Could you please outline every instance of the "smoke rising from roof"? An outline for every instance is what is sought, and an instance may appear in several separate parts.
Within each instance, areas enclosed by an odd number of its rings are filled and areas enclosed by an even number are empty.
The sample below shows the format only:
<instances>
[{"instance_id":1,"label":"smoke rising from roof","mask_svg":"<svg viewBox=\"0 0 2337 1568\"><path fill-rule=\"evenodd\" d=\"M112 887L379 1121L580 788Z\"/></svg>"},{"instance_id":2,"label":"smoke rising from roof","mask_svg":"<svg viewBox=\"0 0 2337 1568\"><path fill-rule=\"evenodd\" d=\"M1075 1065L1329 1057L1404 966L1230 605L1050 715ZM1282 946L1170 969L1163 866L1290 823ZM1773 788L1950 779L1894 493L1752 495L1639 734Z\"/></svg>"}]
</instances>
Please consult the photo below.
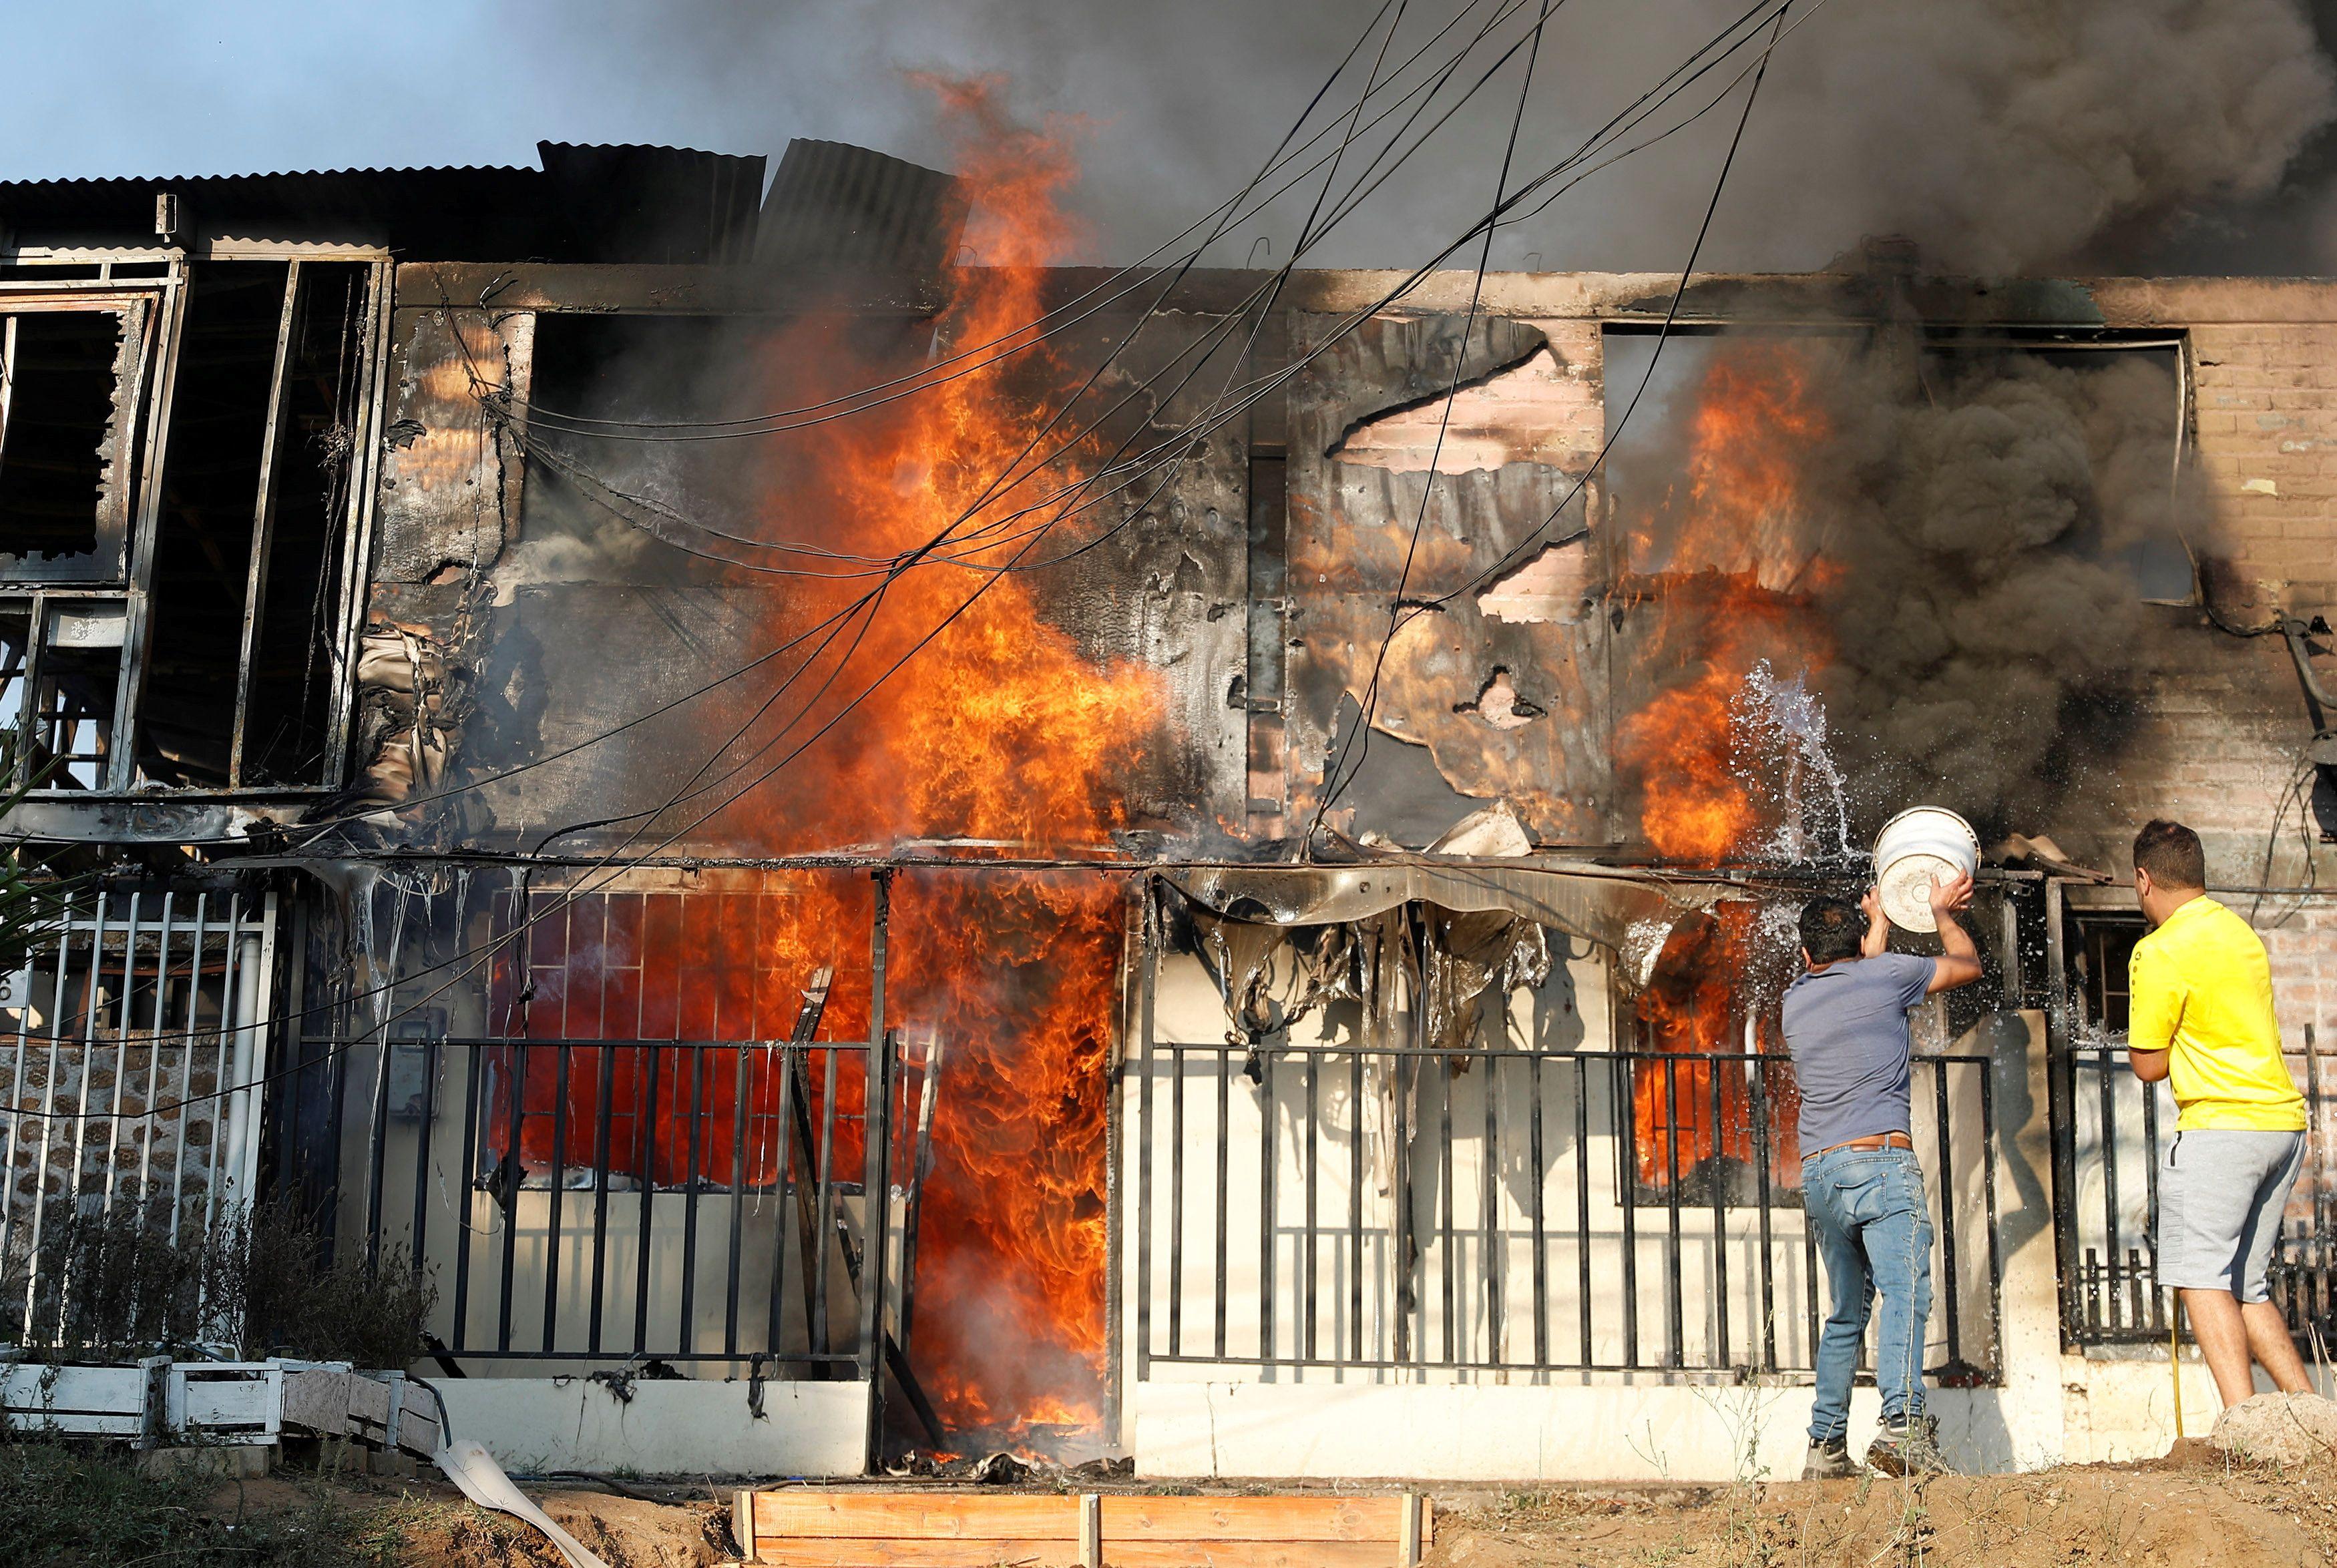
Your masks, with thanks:
<instances>
[{"instance_id":1,"label":"smoke rising from roof","mask_svg":"<svg viewBox=\"0 0 2337 1568\"><path fill-rule=\"evenodd\" d=\"M1675 475L1657 497L1617 492L1638 570L1738 572L1798 607L1783 674L1802 674L1801 656L1825 702L1859 833L1915 800L1952 806L1990 833L2038 830L2121 745L2146 669L2137 650L2152 645L2146 599L2188 595L2188 550L2213 551L2213 522L2201 491L2175 467L2178 385L2168 350L1921 349L1888 333L1870 340L1726 336L1633 463L1641 475ZM1710 527L1716 484L1745 493L1751 476L1757 528ZM1773 453L1767 468L1713 456L1716 439Z\"/></svg>"},{"instance_id":2,"label":"smoke rising from roof","mask_svg":"<svg viewBox=\"0 0 2337 1568\"><path fill-rule=\"evenodd\" d=\"M2175 253L2238 270L2309 268L2323 239L2295 209L2319 202L2323 131L2337 115L2337 75L2303 0L1808 0L1770 70L1706 259L1716 268L1819 267L1867 233L1905 233L1935 266L1989 274L2120 266ZM1132 259L1241 186L1353 38L1371 8L1315 0L1262 7L1228 0L1168 0L1152 5L1070 6L1028 0L921 5L847 1L812 7L607 6L594 22L530 30L562 70L661 120L654 131L777 155L789 135L833 136L936 164L947 159L930 97L908 78L916 70L1004 73L1023 116L1085 120L1084 178L1073 201L1103 259ZM1684 255L1735 116L1724 111L1588 182L1540 219L1503 232L1496 266L1666 269ZM1742 9L1716 0L1623 6L1574 4L1554 15L1520 149L1520 169L1550 163ZM1518 73L1514 62L1368 205L1308 258L1335 266L1405 265L1454 236L1488 206ZM1219 264L1284 258L1312 189L1304 189L1212 252ZM1458 0L1410 5L1392 60L1452 18ZM1504 40L1531 20L1529 7L1507 23ZM521 15L540 15L544 0L516 0Z\"/></svg>"}]
</instances>

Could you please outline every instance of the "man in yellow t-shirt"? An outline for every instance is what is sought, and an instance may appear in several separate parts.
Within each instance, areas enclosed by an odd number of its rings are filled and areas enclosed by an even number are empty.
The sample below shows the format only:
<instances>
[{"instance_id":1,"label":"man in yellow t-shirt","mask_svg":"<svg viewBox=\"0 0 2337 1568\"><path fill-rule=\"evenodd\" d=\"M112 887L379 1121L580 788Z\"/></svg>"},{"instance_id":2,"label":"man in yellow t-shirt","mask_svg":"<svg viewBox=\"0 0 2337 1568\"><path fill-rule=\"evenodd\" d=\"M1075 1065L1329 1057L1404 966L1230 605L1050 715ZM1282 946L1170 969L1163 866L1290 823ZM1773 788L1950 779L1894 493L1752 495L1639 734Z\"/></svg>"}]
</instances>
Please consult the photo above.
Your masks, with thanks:
<instances>
[{"instance_id":1,"label":"man in yellow t-shirt","mask_svg":"<svg viewBox=\"0 0 2337 1568\"><path fill-rule=\"evenodd\" d=\"M2151 930L2136 944L2130 963L2130 1066L2146 1084L2168 1079L2180 1111L2177 1132L2161 1164L2156 1254L2159 1282L2179 1289L2197 1342L2226 1407L2254 1394L2253 1359L2283 1392L2309 1391L2304 1368L2280 1311L2269 1300L2266 1269L2306 1150L2306 1107L2283 1057L2265 948L2246 921L2205 893L2205 854L2196 833L2177 823L2154 819L2138 833L2134 844L2135 886Z\"/></svg>"}]
</instances>

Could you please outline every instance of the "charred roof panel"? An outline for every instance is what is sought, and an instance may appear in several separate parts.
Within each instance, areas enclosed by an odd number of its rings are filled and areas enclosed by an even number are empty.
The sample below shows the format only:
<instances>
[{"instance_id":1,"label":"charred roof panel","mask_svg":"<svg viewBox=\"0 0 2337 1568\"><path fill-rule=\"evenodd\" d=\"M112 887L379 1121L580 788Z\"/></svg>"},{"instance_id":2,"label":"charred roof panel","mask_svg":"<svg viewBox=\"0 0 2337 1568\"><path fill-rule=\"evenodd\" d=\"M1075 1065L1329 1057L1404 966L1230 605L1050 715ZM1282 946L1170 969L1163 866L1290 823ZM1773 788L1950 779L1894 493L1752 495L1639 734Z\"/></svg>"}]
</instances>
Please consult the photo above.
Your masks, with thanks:
<instances>
[{"instance_id":1,"label":"charred roof panel","mask_svg":"<svg viewBox=\"0 0 2337 1568\"><path fill-rule=\"evenodd\" d=\"M485 167L288 171L229 176L123 177L0 182L0 221L17 245L138 247L155 244L155 198L165 191L178 195L184 211L179 238L323 240L384 246L406 259L700 263L743 260L752 248L764 159L663 147L579 145L539 142L543 168Z\"/></svg>"},{"instance_id":2,"label":"charred roof panel","mask_svg":"<svg viewBox=\"0 0 2337 1568\"><path fill-rule=\"evenodd\" d=\"M953 256L967 214L967 200L954 177L857 146L797 138L789 142L764 205L757 258L775 266L824 268L856 266L890 267L910 271L936 271Z\"/></svg>"}]
</instances>

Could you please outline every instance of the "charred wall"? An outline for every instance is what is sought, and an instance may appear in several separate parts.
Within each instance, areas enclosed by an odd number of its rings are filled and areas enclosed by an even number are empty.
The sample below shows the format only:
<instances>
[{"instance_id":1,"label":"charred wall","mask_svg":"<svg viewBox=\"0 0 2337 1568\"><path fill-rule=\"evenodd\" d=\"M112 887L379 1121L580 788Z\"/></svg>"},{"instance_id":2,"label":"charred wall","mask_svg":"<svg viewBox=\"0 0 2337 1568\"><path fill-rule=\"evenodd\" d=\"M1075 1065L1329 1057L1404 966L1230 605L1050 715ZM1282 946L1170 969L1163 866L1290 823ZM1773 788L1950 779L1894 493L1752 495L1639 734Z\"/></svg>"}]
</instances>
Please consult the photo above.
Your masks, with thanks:
<instances>
[{"instance_id":1,"label":"charred wall","mask_svg":"<svg viewBox=\"0 0 2337 1568\"><path fill-rule=\"evenodd\" d=\"M1380 672L1370 761L1338 803L1349 827L1418 844L1470 807L1506 796L1545 842L1598 847L1627 838L1611 728L1636 695L1616 663L1617 572L1595 459L1608 416L1601 328L1659 317L1669 297L1660 278L1494 277L1463 356L1467 278L1440 277L1327 346L1297 375L1276 415L1213 427L1140 502L1090 520L1100 541L1038 579L1038 610L1098 659L1139 660L1161 673L1175 745L1130 782L1134 821L1178 842L1225 833L1260 850L1302 827L1361 711L1400 579L1413 606ZM701 682L739 657L767 585L680 550L518 452L543 322L560 314L631 311L736 319L782 313L786 302L710 268L517 270L484 308L446 308L496 280L403 268L373 598L375 622L421 638L445 660L437 717L454 769L495 770L561 749ZM1681 315L1689 323L1880 321L1892 308L1941 322L2066 336L2159 329L2182 341L2193 453L2216 526L2201 551L2219 618L2246 630L2275 605L2309 616L2332 596L2331 367L2337 360L2337 294L2322 285L2218 281L2049 283L1993 287L1912 281L1887 298L1863 278L1722 279L1690 291ZM2290 774L2313 727L2278 638L2230 638L2196 604L2141 610L2148 681L2118 724L2118 763L2031 828L2111 865L2127 821L2147 803L2198 818L2222 855L2263 860L2272 804L2289 791L2286 872L2305 868ZM1222 379L1227 353L1165 377L1161 367L1239 301L1255 275L1197 275L1109 376L1128 412L1100 440L1162 439L1181 430ZM589 753L503 787L456 832L510 838L592 807L625 809ZM1303 356L1389 281L1371 273L1294 278L1276 353ZM884 323L902 357L930 352L938 300L910 287L868 289L836 309ZM678 507L736 504L669 456L630 455L601 465L631 490ZM1284 464L1281 578L1258 580L1260 453ZM1064 363L1097 361L1135 322L1126 310L1100 314L1061 346ZM643 725L633 757L670 755L693 730ZM406 733L395 692L376 700L376 743ZM1278 693L1252 681L1278 642ZM1099 275L1066 271L1053 286L1068 297Z\"/></svg>"}]
</instances>

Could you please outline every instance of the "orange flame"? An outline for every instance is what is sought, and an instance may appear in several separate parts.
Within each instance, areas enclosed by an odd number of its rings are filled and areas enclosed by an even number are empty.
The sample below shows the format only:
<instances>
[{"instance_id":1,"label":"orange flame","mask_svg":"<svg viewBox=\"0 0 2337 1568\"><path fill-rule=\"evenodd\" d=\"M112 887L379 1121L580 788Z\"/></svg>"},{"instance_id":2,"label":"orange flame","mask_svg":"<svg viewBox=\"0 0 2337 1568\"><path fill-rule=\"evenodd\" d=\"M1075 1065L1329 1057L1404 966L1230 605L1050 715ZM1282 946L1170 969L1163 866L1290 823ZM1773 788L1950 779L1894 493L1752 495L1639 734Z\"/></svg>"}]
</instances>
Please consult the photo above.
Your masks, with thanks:
<instances>
[{"instance_id":1,"label":"orange flame","mask_svg":"<svg viewBox=\"0 0 2337 1568\"><path fill-rule=\"evenodd\" d=\"M1798 477L1798 456L1832 433L1812 390L1819 349L1779 340L1747 339L1718 344L1695 392L1679 481L1632 529L1633 553L1646 567L1635 585L1648 631L1645 668L1682 671L1618 726L1618 759L1638 781L1641 836L1657 859L1710 866L1746 856L1775 826L1775 798L1760 791L1737 754L1732 707L1756 663L1807 672L1831 658L1832 642L1812 611L1812 599L1832 580L1833 567L1814 552ZM1782 1051L1773 1012L1758 1018L1748 1040L1756 944L1752 904L1721 903L1707 920L1684 923L1669 941L1635 1008L1647 1049L1687 1056ZM1652 1186L1722 1179L1732 1163L1749 1167L1758 1159L1749 1064L1640 1062L1633 1076L1638 1180ZM1790 1183L1794 1167L1795 1092L1783 1074L1760 1079L1768 1105L1773 1182Z\"/></svg>"},{"instance_id":2,"label":"orange flame","mask_svg":"<svg viewBox=\"0 0 2337 1568\"><path fill-rule=\"evenodd\" d=\"M1002 869L904 873L894 887L886 1022L938 1032L945 1053L921 1226L910 1361L959 1447L1001 1444L1062 1448L1100 1427L1104 1366L1106 1058L1114 1021L1125 888L1116 876ZM1156 743L1163 706L1151 672L1092 656L1044 614L1044 579L927 560L889 581L873 610L850 611L875 576L786 577L767 603L773 645L843 614L843 631L747 734L763 768L836 718L836 726L722 814L714 835L769 854L892 846L919 839L1105 860L1126 817L1122 782ZM1058 126L1030 131L1004 115L996 82L925 79L957 144L977 266L956 269L938 323L809 311L762 349L758 366L780 405L886 380L924 360L1003 338L1014 356L816 428L762 460L763 539L801 548L807 569L841 570L927 547L986 569L1053 557L1078 541L1058 529L1022 558L1026 531L1048 514L1012 515L1068 484L1051 451L1079 422L1045 423L1074 377L1035 336L1046 274L1080 239L1058 202L1077 171ZM837 972L821 1039L866 1037L871 995L867 876L790 872L751 891L580 901L562 932L533 938L528 1029L542 1037L784 1039L810 969L830 964ZM631 1052L623 1092L639 1105L645 1061L656 1059L668 1096L610 1162L670 1182L729 1177L738 1104L769 1123L776 1090L715 1053L703 1069L707 1115L692 1141L684 1052ZM571 1118L589 1127L600 1064L578 1057L569 1078ZM837 1110L849 1118L863 1095L857 1064L838 1066ZM838 1170L861 1158L856 1125L838 1120ZM521 1142L532 1164L548 1157L550 1133L530 1125ZM776 1158L749 1146L747 1178L769 1182ZM551 1085L525 1084L530 1112L551 1107ZM766 693L730 696L734 729ZM575 946L579 921L598 920L590 950ZM501 1007L523 994L504 974Z\"/></svg>"},{"instance_id":3,"label":"orange flame","mask_svg":"<svg viewBox=\"0 0 2337 1568\"><path fill-rule=\"evenodd\" d=\"M1646 667L1686 671L1618 726L1618 759L1638 778L1642 835L1658 858L1712 865L1745 852L1765 825L1764 806L1736 766L1730 706L1755 665L1766 658L1783 669L1811 669L1831 657L1831 643L1809 610L1811 596L1831 579L1831 567L1812 553L1797 487L1796 454L1830 434L1827 420L1811 394L1814 351L1785 341L1726 341L1716 350L1696 392L1681 482L1631 528L1633 554L1648 566L1639 589L1653 615Z\"/></svg>"},{"instance_id":4,"label":"orange flame","mask_svg":"<svg viewBox=\"0 0 2337 1568\"><path fill-rule=\"evenodd\" d=\"M952 1432L1011 1442L1100 1424L1104 1349L1105 1057L1113 1024L1123 888L1096 874L998 872L905 876L898 888L892 1018L940 1029L947 1054L921 1240L913 1361ZM1162 703L1149 670L1099 661L1044 616L1032 577L920 565L889 587L838 684L838 701L906 655L912 661L753 804L753 837L785 850L947 837L1066 852L1102 851L1127 816L1120 785L1154 741ZM953 530L958 553L988 567L1014 565L1022 532L1050 514L1009 515L1063 489L1064 475L1041 470L1077 417L1045 428L1072 375L1029 326L1043 314L1045 272L1080 240L1059 202L1077 171L1061 122L1035 131L1011 122L997 81L918 78L938 100L973 209L967 241L979 266L958 268L937 341L966 348L1001 338L1022 351L1002 364L818 430L796 487L771 495L773 535L837 541L863 556L909 550ZM853 581L823 593L792 591L779 607L782 636L863 590ZM1077 541L1060 529L1034 546L1041 560ZM862 381L878 367L846 360Z\"/></svg>"}]
</instances>

